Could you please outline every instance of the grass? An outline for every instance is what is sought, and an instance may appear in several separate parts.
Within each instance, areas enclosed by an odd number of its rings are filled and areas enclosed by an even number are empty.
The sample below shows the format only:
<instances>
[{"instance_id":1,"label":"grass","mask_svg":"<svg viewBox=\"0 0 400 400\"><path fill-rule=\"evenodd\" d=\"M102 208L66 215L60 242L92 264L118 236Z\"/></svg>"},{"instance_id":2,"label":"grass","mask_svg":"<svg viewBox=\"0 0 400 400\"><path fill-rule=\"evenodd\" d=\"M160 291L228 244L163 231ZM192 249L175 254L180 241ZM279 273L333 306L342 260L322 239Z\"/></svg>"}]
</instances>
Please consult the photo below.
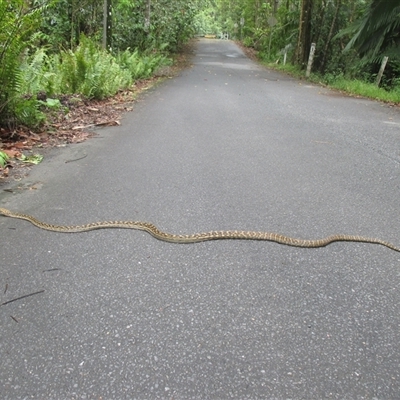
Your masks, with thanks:
<instances>
[{"instance_id":1,"label":"grass","mask_svg":"<svg viewBox=\"0 0 400 400\"><path fill-rule=\"evenodd\" d=\"M374 84L365 82L358 80L352 80L346 79L342 77L338 77L328 86L330 86L336 89L344 91L352 94L388 102L396 103L400 103L400 87L396 87L394 90L388 91L382 88L378 87Z\"/></svg>"},{"instance_id":2,"label":"grass","mask_svg":"<svg viewBox=\"0 0 400 400\"><path fill-rule=\"evenodd\" d=\"M381 101L400 104L400 85L389 91L377 86L373 83L370 83L355 79L348 79L341 75L337 76L329 75L323 76L311 73L311 75L308 81L324 85L328 87L342 91L352 95L370 98ZM305 79L305 71L300 69L300 67L292 64L280 65L268 63L266 65L270 68L284 72L301 79Z\"/></svg>"}]
</instances>

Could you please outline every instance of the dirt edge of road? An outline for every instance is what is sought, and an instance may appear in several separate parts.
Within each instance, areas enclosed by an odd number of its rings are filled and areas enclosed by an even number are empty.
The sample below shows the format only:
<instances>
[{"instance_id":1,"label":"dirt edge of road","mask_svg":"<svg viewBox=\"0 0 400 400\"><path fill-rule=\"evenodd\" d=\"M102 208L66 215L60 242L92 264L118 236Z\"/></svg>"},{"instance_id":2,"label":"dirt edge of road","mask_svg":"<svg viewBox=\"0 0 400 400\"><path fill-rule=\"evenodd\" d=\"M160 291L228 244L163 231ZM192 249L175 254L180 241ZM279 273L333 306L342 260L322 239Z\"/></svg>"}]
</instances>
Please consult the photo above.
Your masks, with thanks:
<instances>
[{"instance_id":1,"label":"dirt edge of road","mask_svg":"<svg viewBox=\"0 0 400 400\"><path fill-rule=\"evenodd\" d=\"M182 47L173 57L174 63L169 67L163 67L155 71L151 78L136 81L131 88L121 91L114 96L103 100L89 100L77 95L63 95L58 98L62 106L59 110L48 112L46 124L36 131L23 126L18 126L8 130L0 127L0 151L7 154L9 158L4 168L0 167L0 187L14 181L19 181L29 175L30 170L34 167L35 163L27 162L27 158L37 155L44 156L53 148L61 148L71 144L81 143L97 135L94 129L104 126L120 126L120 119L124 113L133 111L133 106L145 92L168 79L172 78L191 66L191 59L197 40L193 39Z\"/></svg>"}]
</instances>

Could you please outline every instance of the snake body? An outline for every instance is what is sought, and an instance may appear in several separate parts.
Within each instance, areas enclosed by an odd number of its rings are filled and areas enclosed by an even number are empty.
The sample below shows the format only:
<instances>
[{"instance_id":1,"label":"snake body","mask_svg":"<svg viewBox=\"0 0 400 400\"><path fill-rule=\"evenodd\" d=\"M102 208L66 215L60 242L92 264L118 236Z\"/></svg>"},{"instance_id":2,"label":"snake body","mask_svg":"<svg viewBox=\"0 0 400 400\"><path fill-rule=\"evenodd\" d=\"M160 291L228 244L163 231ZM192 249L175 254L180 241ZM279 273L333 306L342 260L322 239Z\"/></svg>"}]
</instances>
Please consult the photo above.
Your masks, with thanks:
<instances>
[{"instance_id":1,"label":"snake body","mask_svg":"<svg viewBox=\"0 0 400 400\"><path fill-rule=\"evenodd\" d=\"M359 242L379 244L395 251L400 252L400 248L388 242L378 239L352 235L346 235L338 234L315 240L306 240L293 238L275 233L266 232L246 231L235 230L213 231L188 235L179 235L167 233L160 230L154 225L148 222L132 221L104 221L74 226L54 225L43 222L30 215L14 212L0 207L0 214L7 217L16 218L25 220L42 229L56 232L69 233L85 232L98 229L117 228L133 229L146 231L154 237L162 241L177 243L195 243L204 241L228 239L253 240L269 241L290 246L309 248L314 248L323 247L333 242L343 241L348 242Z\"/></svg>"}]
</instances>

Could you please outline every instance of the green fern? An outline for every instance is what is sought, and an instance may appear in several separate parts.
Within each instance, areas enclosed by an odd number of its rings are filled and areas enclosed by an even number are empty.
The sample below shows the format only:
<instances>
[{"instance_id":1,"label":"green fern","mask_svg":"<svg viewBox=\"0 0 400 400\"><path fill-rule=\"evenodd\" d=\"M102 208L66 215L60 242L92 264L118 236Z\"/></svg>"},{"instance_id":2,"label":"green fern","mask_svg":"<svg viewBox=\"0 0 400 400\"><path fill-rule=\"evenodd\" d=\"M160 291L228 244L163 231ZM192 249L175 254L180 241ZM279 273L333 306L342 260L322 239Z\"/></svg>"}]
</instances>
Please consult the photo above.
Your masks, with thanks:
<instances>
[{"instance_id":1,"label":"green fern","mask_svg":"<svg viewBox=\"0 0 400 400\"><path fill-rule=\"evenodd\" d=\"M166 65L171 65L171 60L161 54L152 53L148 55L140 55L137 50L131 53L129 49L117 55L117 62L123 67L130 71L133 79L142 79L149 78L157 68Z\"/></svg>"},{"instance_id":2,"label":"green fern","mask_svg":"<svg viewBox=\"0 0 400 400\"><path fill-rule=\"evenodd\" d=\"M20 67L24 50L29 46L31 33L35 31L40 21L40 14L44 7L40 7L33 9L29 9L24 0L0 0L0 85L1 89L0 96L0 121L9 124L17 120L16 108L21 98L21 92L24 85L23 74Z\"/></svg>"},{"instance_id":3,"label":"green fern","mask_svg":"<svg viewBox=\"0 0 400 400\"><path fill-rule=\"evenodd\" d=\"M45 115L40 109L40 102L34 98L29 99L22 99L15 104L14 112L16 118L18 122L22 124L30 127L35 128L39 127L46 119Z\"/></svg>"},{"instance_id":4,"label":"green fern","mask_svg":"<svg viewBox=\"0 0 400 400\"><path fill-rule=\"evenodd\" d=\"M9 156L4 152L0 151L0 165L3 169L5 167L9 158Z\"/></svg>"},{"instance_id":5,"label":"green fern","mask_svg":"<svg viewBox=\"0 0 400 400\"><path fill-rule=\"evenodd\" d=\"M43 78L42 74L45 69L45 65L47 56L43 48L38 50L30 57L25 55L21 64L20 68L23 76L23 80L22 85L19 91L21 93L32 95L37 93L42 90L43 84Z\"/></svg>"}]
</instances>

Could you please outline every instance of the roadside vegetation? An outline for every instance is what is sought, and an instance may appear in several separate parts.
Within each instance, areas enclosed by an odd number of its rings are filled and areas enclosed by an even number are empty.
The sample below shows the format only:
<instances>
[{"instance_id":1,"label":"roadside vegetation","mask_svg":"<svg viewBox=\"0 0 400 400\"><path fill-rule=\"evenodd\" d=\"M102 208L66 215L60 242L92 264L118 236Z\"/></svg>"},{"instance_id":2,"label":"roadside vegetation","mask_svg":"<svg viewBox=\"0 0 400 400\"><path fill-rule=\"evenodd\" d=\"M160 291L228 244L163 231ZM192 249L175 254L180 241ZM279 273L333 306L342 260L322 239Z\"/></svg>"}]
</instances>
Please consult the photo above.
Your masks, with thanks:
<instances>
[{"instance_id":1,"label":"roadside vegetation","mask_svg":"<svg viewBox=\"0 0 400 400\"><path fill-rule=\"evenodd\" d=\"M346 77L344 74L338 75L311 73L308 79L308 81L324 85L329 87L351 95L369 98L389 103L400 104L400 85L395 85L389 88L375 85L377 84L372 81ZM267 67L287 73L300 79L305 79L304 71L299 65L287 64L285 65L267 62L263 62Z\"/></svg>"},{"instance_id":2,"label":"roadside vegetation","mask_svg":"<svg viewBox=\"0 0 400 400\"><path fill-rule=\"evenodd\" d=\"M400 0L229 0L212 0L197 18L198 30L205 34L224 32L229 33L230 38L240 41L246 46L253 49L261 60L271 66L304 78L310 52L311 44L315 42L315 52L310 79L350 93L396 103L400 103ZM376 82L378 73L384 57L389 57L378 88Z\"/></svg>"},{"instance_id":3,"label":"roadside vegetation","mask_svg":"<svg viewBox=\"0 0 400 400\"><path fill-rule=\"evenodd\" d=\"M178 52L194 34L194 17L203 4L202 0L72 0L0 0L0 176L6 174L16 158L36 163L41 157L26 157L23 153L32 152L33 148L64 142L79 142L89 136L85 129L93 126L119 123L119 113L129 108L128 103L133 101L138 91L144 90L156 80L153 76L167 76L174 72L174 65L179 58Z\"/></svg>"},{"instance_id":4,"label":"roadside vegetation","mask_svg":"<svg viewBox=\"0 0 400 400\"><path fill-rule=\"evenodd\" d=\"M47 112L61 106L57 99L67 95L79 95L86 99L104 99L130 87L138 80L149 78L159 69L172 64L171 54L195 34L220 36L226 34L255 50L261 60L283 70L303 74L307 64L311 43L316 44L311 79L339 89L392 102L400 102L400 0L155 0L81 0L0 0L0 126L4 129L0 133L0 137L20 124L36 129L45 122ZM385 56L388 60L378 88L376 80L380 65Z\"/></svg>"},{"instance_id":5,"label":"roadside vegetation","mask_svg":"<svg viewBox=\"0 0 400 400\"><path fill-rule=\"evenodd\" d=\"M193 35L191 23L196 7L196 2L179 0L172 1L159 1L150 8L150 0L135 1L119 0L113 2L112 19L108 19L105 40L102 40L104 15L102 2L95 0L85 0L78 2L74 0L0 0L0 125L11 129L17 125L22 124L35 128L42 124L46 118L43 111L50 105L56 105L51 99L64 95L80 94L88 99L101 99L115 95L118 91L128 88L137 80L150 78L157 69L172 64L170 53L177 50L179 46ZM104 1L111 4L110 0Z\"/></svg>"},{"instance_id":6,"label":"roadside vegetation","mask_svg":"<svg viewBox=\"0 0 400 400\"><path fill-rule=\"evenodd\" d=\"M304 78L312 42L316 45L310 80L328 85L336 89L393 103L400 103L400 0L79 0L0 0L0 171L5 172L15 158L30 162L39 162L40 157L27 157L21 151L57 143L56 137L67 142L79 142L88 136L84 129L92 125L119 124L116 109L127 110L126 104L134 98L136 91L146 89L154 76L166 75L177 59L179 51L193 36L228 37L239 42L266 64ZM378 85L377 78L379 69L385 57L389 59ZM121 104L113 108L110 104Z\"/></svg>"}]
</instances>

